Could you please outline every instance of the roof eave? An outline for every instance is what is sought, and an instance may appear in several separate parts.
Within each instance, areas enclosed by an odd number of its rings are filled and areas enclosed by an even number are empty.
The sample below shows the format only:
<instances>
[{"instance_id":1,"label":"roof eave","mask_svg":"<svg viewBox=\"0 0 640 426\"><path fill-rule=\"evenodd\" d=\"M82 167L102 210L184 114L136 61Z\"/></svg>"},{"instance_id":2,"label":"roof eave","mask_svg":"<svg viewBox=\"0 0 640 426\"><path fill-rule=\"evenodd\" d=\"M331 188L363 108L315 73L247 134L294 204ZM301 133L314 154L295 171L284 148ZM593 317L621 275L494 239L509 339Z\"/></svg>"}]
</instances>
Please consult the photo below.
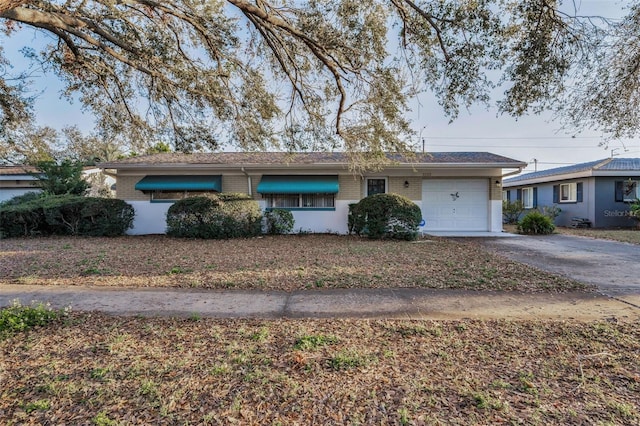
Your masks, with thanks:
<instances>
[{"instance_id":1,"label":"roof eave","mask_svg":"<svg viewBox=\"0 0 640 426\"><path fill-rule=\"evenodd\" d=\"M208 163L138 163L132 164L102 163L98 164L98 168L105 169L130 170L144 169L148 170L165 169L182 169L186 168L198 170L215 168L218 169L240 169L238 168L253 169L306 168L330 168L349 169L349 163L277 163L273 164L255 163L222 164ZM403 169L404 168L514 168L523 168L527 164L518 162L512 163L493 162L457 163L402 163L386 165L385 168Z\"/></svg>"},{"instance_id":2,"label":"roof eave","mask_svg":"<svg viewBox=\"0 0 640 426\"><path fill-rule=\"evenodd\" d=\"M544 183L554 182L558 181L569 180L592 177L594 172L591 170L586 170L586 171L564 174L551 175L527 179L518 180L518 181L511 182L507 180L503 182L503 187L511 187Z\"/></svg>"}]
</instances>

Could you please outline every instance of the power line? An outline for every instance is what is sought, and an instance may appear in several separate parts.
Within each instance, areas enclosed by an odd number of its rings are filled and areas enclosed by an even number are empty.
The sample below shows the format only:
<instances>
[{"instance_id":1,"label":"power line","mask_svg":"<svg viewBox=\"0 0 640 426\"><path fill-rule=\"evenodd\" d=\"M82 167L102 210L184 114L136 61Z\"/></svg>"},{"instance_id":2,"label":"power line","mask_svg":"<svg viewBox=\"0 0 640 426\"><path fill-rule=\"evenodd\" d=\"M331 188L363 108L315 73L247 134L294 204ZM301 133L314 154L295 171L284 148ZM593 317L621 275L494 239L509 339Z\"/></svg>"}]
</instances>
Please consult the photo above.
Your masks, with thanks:
<instances>
[{"instance_id":1,"label":"power line","mask_svg":"<svg viewBox=\"0 0 640 426\"><path fill-rule=\"evenodd\" d=\"M497 148L520 149L530 149L534 148L545 149L582 149L605 148L594 146L586 146L582 145L578 146L569 146L565 145L561 146L548 146L526 145L516 145L512 146L508 145L487 145L483 144L482 147L491 148ZM479 145L466 145L438 144L428 144L427 142L427 147L462 147L475 148Z\"/></svg>"},{"instance_id":2,"label":"power line","mask_svg":"<svg viewBox=\"0 0 640 426\"><path fill-rule=\"evenodd\" d=\"M595 136L578 136L556 137L461 137L439 136L425 136L426 139L442 139L465 140L543 140L572 139L602 139L601 137Z\"/></svg>"}]
</instances>

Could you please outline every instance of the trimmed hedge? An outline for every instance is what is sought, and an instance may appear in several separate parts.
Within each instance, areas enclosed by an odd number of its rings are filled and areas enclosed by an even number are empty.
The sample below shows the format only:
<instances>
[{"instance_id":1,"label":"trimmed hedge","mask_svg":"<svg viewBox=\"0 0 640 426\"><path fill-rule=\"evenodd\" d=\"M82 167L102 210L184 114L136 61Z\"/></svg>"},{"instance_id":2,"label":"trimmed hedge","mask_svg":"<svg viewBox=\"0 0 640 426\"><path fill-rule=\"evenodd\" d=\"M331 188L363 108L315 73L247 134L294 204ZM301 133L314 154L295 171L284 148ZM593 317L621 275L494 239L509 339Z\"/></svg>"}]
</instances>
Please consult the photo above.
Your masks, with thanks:
<instances>
[{"instance_id":1,"label":"trimmed hedge","mask_svg":"<svg viewBox=\"0 0 640 426\"><path fill-rule=\"evenodd\" d=\"M258 203L245 194L239 193L223 193L219 194L211 194L179 200L170 207L167 213L167 234L176 237L211 239L221 239L256 236L261 234L261 227L262 213Z\"/></svg>"},{"instance_id":2,"label":"trimmed hedge","mask_svg":"<svg viewBox=\"0 0 640 426\"><path fill-rule=\"evenodd\" d=\"M287 234L293 231L295 221L292 212L288 210L275 208L265 213L266 223L266 232L269 234Z\"/></svg>"},{"instance_id":3,"label":"trimmed hedge","mask_svg":"<svg viewBox=\"0 0 640 426\"><path fill-rule=\"evenodd\" d=\"M409 199L397 194L377 194L364 198L359 202L349 206L349 232L378 239L387 238L409 240L415 240L418 235L418 229L422 216L420 208Z\"/></svg>"},{"instance_id":4,"label":"trimmed hedge","mask_svg":"<svg viewBox=\"0 0 640 426\"><path fill-rule=\"evenodd\" d=\"M71 195L50 196L44 195L18 204L11 204L0 206L0 238L18 237L44 235L113 236L123 235L132 225L135 212L131 206L122 200Z\"/></svg>"}]
</instances>

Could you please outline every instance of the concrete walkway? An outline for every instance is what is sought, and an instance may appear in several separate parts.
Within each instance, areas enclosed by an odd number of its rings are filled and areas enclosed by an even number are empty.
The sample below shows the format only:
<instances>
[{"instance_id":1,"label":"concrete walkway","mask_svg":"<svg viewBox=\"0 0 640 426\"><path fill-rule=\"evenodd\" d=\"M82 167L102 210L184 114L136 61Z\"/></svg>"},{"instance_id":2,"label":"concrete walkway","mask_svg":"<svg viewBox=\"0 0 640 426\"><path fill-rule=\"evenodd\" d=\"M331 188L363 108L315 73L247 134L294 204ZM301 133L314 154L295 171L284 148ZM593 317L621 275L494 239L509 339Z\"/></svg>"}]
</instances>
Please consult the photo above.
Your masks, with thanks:
<instances>
[{"instance_id":1,"label":"concrete walkway","mask_svg":"<svg viewBox=\"0 0 640 426\"><path fill-rule=\"evenodd\" d=\"M588 321L602 319L624 321L640 320L640 295L628 296L627 300L612 298L596 293L576 292L560 294L526 294L511 292L478 292L461 290L407 289L359 289L298 291L290 293L272 292L171 289L139 289L72 287L51 287L7 285L0 287L0 305L5 306L17 299L25 305L35 301L49 302L55 308L69 307L79 311L97 311L117 315L164 316L192 316L227 318L249 317L264 318L389 318L422 319L571 319Z\"/></svg>"}]
</instances>

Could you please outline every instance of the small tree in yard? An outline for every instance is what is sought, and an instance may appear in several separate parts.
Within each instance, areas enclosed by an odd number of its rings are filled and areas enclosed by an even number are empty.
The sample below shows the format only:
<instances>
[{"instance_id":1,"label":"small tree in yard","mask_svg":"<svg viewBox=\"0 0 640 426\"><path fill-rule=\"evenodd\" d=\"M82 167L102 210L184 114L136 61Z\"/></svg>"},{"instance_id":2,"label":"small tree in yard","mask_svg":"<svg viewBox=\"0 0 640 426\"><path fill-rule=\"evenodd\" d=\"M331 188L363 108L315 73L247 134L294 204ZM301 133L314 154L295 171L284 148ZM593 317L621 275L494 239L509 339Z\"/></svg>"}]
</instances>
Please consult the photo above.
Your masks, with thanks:
<instances>
[{"instance_id":1,"label":"small tree in yard","mask_svg":"<svg viewBox=\"0 0 640 426\"><path fill-rule=\"evenodd\" d=\"M504 200L502 206L503 220L505 224L517 224L520 216L524 210L524 206L522 201L518 200L512 202Z\"/></svg>"},{"instance_id":2,"label":"small tree in yard","mask_svg":"<svg viewBox=\"0 0 640 426\"><path fill-rule=\"evenodd\" d=\"M82 173L83 167L81 163L66 159L58 163L51 161L45 161L37 163L37 167L40 172L33 175L38 181L38 185L46 195L63 195L67 194L76 195L83 195L90 186L90 184L84 178Z\"/></svg>"}]
</instances>

